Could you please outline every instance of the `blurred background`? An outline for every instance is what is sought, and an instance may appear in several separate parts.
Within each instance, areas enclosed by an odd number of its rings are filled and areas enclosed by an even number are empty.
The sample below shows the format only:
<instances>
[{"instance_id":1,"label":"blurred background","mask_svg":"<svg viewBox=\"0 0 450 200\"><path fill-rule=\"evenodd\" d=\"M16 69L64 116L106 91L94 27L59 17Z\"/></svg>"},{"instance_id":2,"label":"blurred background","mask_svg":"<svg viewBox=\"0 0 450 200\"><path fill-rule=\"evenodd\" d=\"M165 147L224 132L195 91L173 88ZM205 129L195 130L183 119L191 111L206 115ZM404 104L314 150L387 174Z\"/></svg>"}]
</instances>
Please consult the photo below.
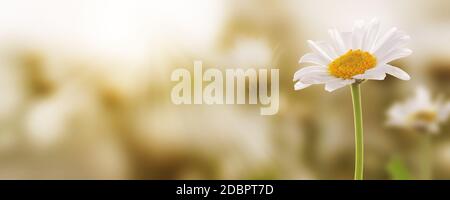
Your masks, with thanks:
<instances>
[{"instance_id":1,"label":"blurred background","mask_svg":"<svg viewBox=\"0 0 450 200\"><path fill-rule=\"evenodd\" d=\"M370 81L363 85L363 98L365 137L365 177L369 179L393 179L392 168L408 173L410 178L417 178L420 162L417 155L420 135L386 126L386 111L392 104L412 95L418 84L426 85L435 94L450 97L450 1L444 0L415 1L407 0L388 1L332 0L167 0L163 1L115 0L0 0L0 179L353 179L354 140L352 107L349 88L344 88L331 93L324 91L323 86L314 86L301 91L293 91L292 74L301 67L298 63L299 58L308 51L306 40L328 40L327 29L333 27L349 30L356 19L379 18L384 29L396 26L410 34L413 55L395 62L411 75L412 81L403 81L390 77L383 81ZM280 68L280 109L277 115L259 116L259 106L241 105L172 105L169 92L176 83L170 81L170 74L174 69L182 67L193 70L193 60L202 60L204 67ZM450 179L450 145L449 122L445 122L432 142L432 170L434 179Z\"/></svg>"}]
</instances>

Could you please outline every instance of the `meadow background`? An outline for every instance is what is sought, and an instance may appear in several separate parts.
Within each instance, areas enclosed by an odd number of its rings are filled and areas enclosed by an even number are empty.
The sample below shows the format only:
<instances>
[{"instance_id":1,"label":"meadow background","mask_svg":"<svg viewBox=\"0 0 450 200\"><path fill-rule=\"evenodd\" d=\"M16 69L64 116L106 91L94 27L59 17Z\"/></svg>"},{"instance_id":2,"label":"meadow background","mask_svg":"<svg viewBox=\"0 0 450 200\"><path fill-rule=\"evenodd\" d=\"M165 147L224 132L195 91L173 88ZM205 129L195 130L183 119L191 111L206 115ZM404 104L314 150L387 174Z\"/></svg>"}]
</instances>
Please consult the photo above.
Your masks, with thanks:
<instances>
[{"instance_id":1,"label":"meadow background","mask_svg":"<svg viewBox=\"0 0 450 200\"><path fill-rule=\"evenodd\" d=\"M412 95L417 85L425 85L435 94L450 98L450 0L399 0L395 1L381 0L366 1L356 0L191 0L140 1L136 0L0 0L0 179L352 179L354 146L352 109L349 87L330 93L324 91L323 86L314 86L301 91L294 91L293 73L300 68L297 60L308 51L306 40L328 40L327 29L333 27L350 29L354 20L379 18L384 29L395 26L407 32L412 38L409 46L415 53L394 63L409 73L413 79L405 82L389 76L385 81L369 81L362 86L365 138L365 177L369 179L390 179L400 172L403 178L417 178L420 164L419 151L420 135L386 126L386 112L391 105ZM276 116L259 116L259 106L243 105L173 105L170 99L170 92L175 83L170 81L170 73L181 66L192 70L194 60L203 60L204 67L227 68L280 68L280 110ZM450 141L449 122L445 122L432 142L433 179L450 179Z\"/></svg>"}]
</instances>

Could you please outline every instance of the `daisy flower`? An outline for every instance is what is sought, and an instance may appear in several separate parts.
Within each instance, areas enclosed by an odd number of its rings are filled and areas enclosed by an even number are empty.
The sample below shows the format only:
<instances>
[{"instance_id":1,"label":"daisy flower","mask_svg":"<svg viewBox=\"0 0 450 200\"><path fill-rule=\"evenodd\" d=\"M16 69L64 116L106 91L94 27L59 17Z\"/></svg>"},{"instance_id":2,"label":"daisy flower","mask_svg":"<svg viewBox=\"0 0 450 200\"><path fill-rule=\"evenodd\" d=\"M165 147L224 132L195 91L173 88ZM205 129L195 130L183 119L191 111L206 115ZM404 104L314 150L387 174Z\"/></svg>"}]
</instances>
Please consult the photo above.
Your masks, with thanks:
<instances>
[{"instance_id":1,"label":"daisy flower","mask_svg":"<svg viewBox=\"0 0 450 200\"><path fill-rule=\"evenodd\" d=\"M314 65L306 67L299 70L294 74L295 90L300 90L315 84L325 84L325 90L330 92L343 87L347 85L351 85L351 90L354 114L355 136L355 169L354 180L363 180L363 162L364 158L363 135L363 126L360 85L364 80L384 80L387 74L391 75L403 80L409 80L410 76L401 69L388 64L392 61L409 55L413 52L409 49L405 48L405 44L409 41L410 37L396 28L392 28L384 34L380 33L378 20L375 19L368 23L361 21L355 22L352 32L341 32L335 29L328 30L332 40L331 43L309 40L308 44L312 51L301 57L299 63L310 63Z\"/></svg>"},{"instance_id":2,"label":"daisy flower","mask_svg":"<svg viewBox=\"0 0 450 200\"><path fill-rule=\"evenodd\" d=\"M409 80L410 76L403 70L387 63L409 55L413 52L404 46L411 39L408 35L394 27L383 34L380 33L380 26L377 19L374 19L370 22L356 21L351 32L342 32L335 29L330 29L329 34L331 38L331 43L320 41L307 41L312 52L306 54L300 59L299 63L309 63L314 65L302 68L294 74L295 90L300 90L315 84L325 84L325 90L330 92L350 84L364 80L384 80L387 74L391 75L403 80Z\"/></svg>"},{"instance_id":3,"label":"daisy flower","mask_svg":"<svg viewBox=\"0 0 450 200\"><path fill-rule=\"evenodd\" d=\"M450 114L450 101L445 102L440 98L433 100L429 91L424 86L419 86L416 90L415 96L412 97L403 102L394 104L387 112L388 118L387 124L391 126L404 128L420 132L435 134L439 132L439 125L447 120Z\"/></svg>"},{"instance_id":4,"label":"daisy flower","mask_svg":"<svg viewBox=\"0 0 450 200\"><path fill-rule=\"evenodd\" d=\"M388 118L387 125L403 128L418 133L425 133L420 137L422 137L418 146L421 152L419 156L420 176L421 179L432 179L432 159L431 161L432 156L431 152L432 146L432 140L431 135L437 134L439 131L439 125L447 120L450 114L450 101L445 102L440 98L433 100L428 89L420 85L416 90L415 96L408 99L403 102L396 103L387 111Z\"/></svg>"}]
</instances>

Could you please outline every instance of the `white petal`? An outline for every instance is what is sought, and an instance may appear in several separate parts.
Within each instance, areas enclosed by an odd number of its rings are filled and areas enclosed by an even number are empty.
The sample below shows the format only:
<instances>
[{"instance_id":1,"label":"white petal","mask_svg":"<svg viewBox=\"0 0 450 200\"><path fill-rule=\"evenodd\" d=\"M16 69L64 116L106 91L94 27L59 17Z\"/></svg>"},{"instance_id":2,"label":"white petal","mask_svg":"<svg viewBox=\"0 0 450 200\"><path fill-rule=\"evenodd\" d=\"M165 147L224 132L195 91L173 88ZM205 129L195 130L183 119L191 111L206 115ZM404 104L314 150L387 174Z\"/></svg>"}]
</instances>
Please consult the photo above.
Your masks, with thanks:
<instances>
[{"instance_id":1,"label":"white petal","mask_svg":"<svg viewBox=\"0 0 450 200\"><path fill-rule=\"evenodd\" d=\"M376 38L378 37L379 31L379 22L377 19L373 19L369 24L367 30L363 43L362 48L362 50L367 51L371 50L373 47L375 43Z\"/></svg>"},{"instance_id":2,"label":"white petal","mask_svg":"<svg viewBox=\"0 0 450 200\"><path fill-rule=\"evenodd\" d=\"M441 122L445 122L448 118L450 115L450 102L448 102L440 109L439 110L438 117Z\"/></svg>"},{"instance_id":3,"label":"white petal","mask_svg":"<svg viewBox=\"0 0 450 200\"><path fill-rule=\"evenodd\" d=\"M388 64L383 64L385 65L380 66L386 73L398 78L402 80L410 80L410 76L404 71L401 69L397 67L392 66Z\"/></svg>"},{"instance_id":4,"label":"white petal","mask_svg":"<svg viewBox=\"0 0 450 200\"><path fill-rule=\"evenodd\" d=\"M308 39L308 43L309 47L313 50L313 52L320 56L327 61L330 62L332 61L332 56L328 54L326 49L320 48L323 47L323 43L321 42L316 42L309 40Z\"/></svg>"},{"instance_id":5,"label":"white petal","mask_svg":"<svg viewBox=\"0 0 450 200\"><path fill-rule=\"evenodd\" d=\"M357 21L356 21L353 27L352 36L352 49L361 49L363 37L364 35L364 21L359 20Z\"/></svg>"},{"instance_id":6,"label":"white petal","mask_svg":"<svg viewBox=\"0 0 450 200\"><path fill-rule=\"evenodd\" d=\"M409 36L401 34L401 36L399 33L399 36L392 37L391 39L387 41L382 45L375 51L372 53L374 54L378 57L383 57L388 53L398 48L401 48L406 45L405 44L409 42L410 38Z\"/></svg>"},{"instance_id":7,"label":"white petal","mask_svg":"<svg viewBox=\"0 0 450 200\"><path fill-rule=\"evenodd\" d=\"M299 80L303 77L311 73L316 72L326 72L327 70L327 68L322 66L308 66L310 67L305 67L295 72L293 81L295 81Z\"/></svg>"},{"instance_id":8,"label":"white petal","mask_svg":"<svg viewBox=\"0 0 450 200\"><path fill-rule=\"evenodd\" d=\"M326 60L319 56L313 53L308 53L306 54L300 58L299 63L311 63L326 66L328 64Z\"/></svg>"},{"instance_id":9,"label":"white petal","mask_svg":"<svg viewBox=\"0 0 450 200\"><path fill-rule=\"evenodd\" d=\"M346 47L346 48L345 52L351 49L352 49L352 32L340 32L341 37Z\"/></svg>"},{"instance_id":10,"label":"white petal","mask_svg":"<svg viewBox=\"0 0 450 200\"><path fill-rule=\"evenodd\" d=\"M406 124L407 118L406 116L409 116L409 113L410 109L409 109L403 104L396 103L388 110L388 114L387 112L389 118L388 125L398 126L402 126Z\"/></svg>"},{"instance_id":11,"label":"white petal","mask_svg":"<svg viewBox=\"0 0 450 200\"><path fill-rule=\"evenodd\" d=\"M337 29L330 29L329 31L330 37L331 37L337 54L340 55L344 54L347 50L346 44L343 39L340 33Z\"/></svg>"},{"instance_id":12,"label":"white petal","mask_svg":"<svg viewBox=\"0 0 450 200\"><path fill-rule=\"evenodd\" d=\"M310 84L306 84L299 82L297 82L294 87L295 90L300 90L308 87L312 85Z\"/></svg>"},{"instance_id":13,"label":"white petal","mask_svg":"<svg viewBox=\"0 0 450 200\"><path fill-rule=\"evenodd\" d=\"M364 74L361 74L353 76L353 78L358 79L362 79L379 80L384 80L386 76L386 75L383 69L375 67L375 68L367 70Z\"/></svg>"},{"instance_id":14,"label":"white petal","mask_svg":"<svg viewBox=\"0 0 450 200\"><path fill-rule=\"evenodd\" d=\"M370 52L372 53L379 49L380 45L381 46L392 37L396 35L395 34L397 30L398 29L394 27L392 28L380 38L377 38L374 45L371 50Z\"/></svg>"},{"instance_id":15,"label":"white petal","mask_svg":"<svg viewBox=\"0 0 450 200\"><path fill-rule=\"evenodd\" d=\"M320 48L325 51L325 53L331 57L331 59L333 59L337 58L338 54L337 54L335 49L330 43L322 41L316 41L316 43L319 47Z\"/></svg>"},{"instance_id":16,"label":"white petal","mask_svg":"<svg viewBox=\"0 0 450 200\"><path fill-rule=\"evenodd\" d=\"M326 91L331 92L335 90L343 87L347 85L349 85L355 82L355 80L353 79L335 79L337 80L333 80L326 83L325 88Z\"/></svg>"},{"instance_id":17,"label":"white petal","mask_svg":"<svg viewBox=\"0 0 450 200\"><path fill-rule=\"evenodd\" d=\"M415 94L416 92L414 100L413 98L415 104L417 104L417 106L426 107L432 107L431 97L431 93L430 92L425 86L421 85L419 85L416 89Z\"/></svg>"},{"instance_id":18,"label":"white petal","mask_svg":"<svg viewBox=\"0 0 450 200\"><path fill-rule=\"evenodd\" d=\"M392 39L390 46L392 47L385 49L389 51L396 49L397 48L404 48L408 43L411 39L411 37L403 32L398 31L396 37Z\"/></svg>"},{"instance_id":19,"label":"white petal","mask_svg":"<svg viewBox=\"0 0 450 200\"><path fill-rule=\"evenodd\" d=\"M325 83L331 80L335 79L336 78L331 76L326 72L314 72L314 74L311 74L300 79L300 83L301 82L305 84L320 84Z\"/></svg>"},{"instance_id":20,"label":"white petal","mask_svg":"<svg viewBox=\"0 0 450 200\"><path fill-rule=\"evenodd\" d=\"M412 54L412 50L404 48L400 49L395 49L388 53L384 56L381 58L379 58L379 62L382 63L388 63L394 60L409 56L410 55Z\"/></svg>"}]
</instances>

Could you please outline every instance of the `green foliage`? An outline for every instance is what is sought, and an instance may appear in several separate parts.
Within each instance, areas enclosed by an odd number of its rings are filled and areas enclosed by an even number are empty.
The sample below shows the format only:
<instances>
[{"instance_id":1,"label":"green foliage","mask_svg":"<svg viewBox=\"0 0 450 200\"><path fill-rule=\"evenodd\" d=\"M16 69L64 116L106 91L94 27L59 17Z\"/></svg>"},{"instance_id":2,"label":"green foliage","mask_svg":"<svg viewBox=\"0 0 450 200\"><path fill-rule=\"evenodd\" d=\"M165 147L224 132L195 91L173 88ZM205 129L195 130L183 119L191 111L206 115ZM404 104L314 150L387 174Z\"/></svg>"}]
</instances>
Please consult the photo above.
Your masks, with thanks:
<instances>
[{"instance_id":1,"label":"green foliage","mask_svg":"<svg viewBox=\"0 0 450 200\"><path fill-rule=\"evenodd\" d=\"M409 180L412 178L411 177L410 173L402 159L397 156L395 156L391 158L386 167L387 172L388 172L392 180Z\"/></svg>"}]
</instances>

